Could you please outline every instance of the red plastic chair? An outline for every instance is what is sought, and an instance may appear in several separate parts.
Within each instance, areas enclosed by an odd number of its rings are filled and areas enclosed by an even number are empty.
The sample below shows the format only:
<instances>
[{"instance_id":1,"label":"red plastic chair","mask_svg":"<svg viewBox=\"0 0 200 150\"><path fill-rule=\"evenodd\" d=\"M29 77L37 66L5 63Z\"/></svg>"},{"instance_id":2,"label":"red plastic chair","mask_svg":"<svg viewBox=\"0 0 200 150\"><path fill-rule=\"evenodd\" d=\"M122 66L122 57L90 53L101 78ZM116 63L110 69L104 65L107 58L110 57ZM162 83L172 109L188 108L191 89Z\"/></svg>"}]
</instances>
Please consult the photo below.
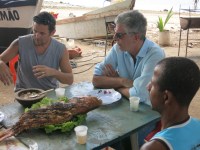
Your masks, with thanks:
<instances>
[{"instance_id":1,"label":"red plastic chair","mask_svg":"<svg viewBox=\"0 0 200 150\"><path fill-rule=\"evenodd\" d=\"M146 142L148 142L157 132L161 131L161 126L162 128L161 121L158 121L154 130L148 134L144 140Z\"/></svg>"},{"instance_id":2,"label":"red plastic chair","mask_svg":"<svg viewBox=\"0 0 200 150\"><path fill-rule=\"evenodd\" d=\"M13 77L13 81L15 85L16 82L16 78L17 78L15 67L15 65L18 61L19 57L18 55L16 56L10 61L9 62L9 67Z\"/></svg>"}]
</instances>

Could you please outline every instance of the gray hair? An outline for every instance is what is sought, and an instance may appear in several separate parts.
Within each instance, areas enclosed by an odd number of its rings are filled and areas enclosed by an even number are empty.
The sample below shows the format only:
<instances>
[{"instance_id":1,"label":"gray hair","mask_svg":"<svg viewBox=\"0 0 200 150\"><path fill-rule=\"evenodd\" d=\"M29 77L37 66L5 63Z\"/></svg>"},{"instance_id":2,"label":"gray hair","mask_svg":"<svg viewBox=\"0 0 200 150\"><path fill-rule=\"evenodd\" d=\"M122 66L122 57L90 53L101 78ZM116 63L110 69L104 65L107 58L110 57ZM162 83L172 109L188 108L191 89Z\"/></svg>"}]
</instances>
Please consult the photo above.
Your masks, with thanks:
<instances>
[{"instance_id":1,"label":"gray hair","mask_svg":"<svg viewBox=\"0 0 200 150\"><path fill-rule=\"evenodd\" d=\"M141 39L144 39L146 35L147 27L147 21L143 14L141 13L137 10L129 10L131 11L127 11L120 14L115 18L115 24L118 25L116 24L121 24L125 26L125 31L128 33L132 32L137 33L139 33L141 35Z\"/></svg>"}]
</instances>

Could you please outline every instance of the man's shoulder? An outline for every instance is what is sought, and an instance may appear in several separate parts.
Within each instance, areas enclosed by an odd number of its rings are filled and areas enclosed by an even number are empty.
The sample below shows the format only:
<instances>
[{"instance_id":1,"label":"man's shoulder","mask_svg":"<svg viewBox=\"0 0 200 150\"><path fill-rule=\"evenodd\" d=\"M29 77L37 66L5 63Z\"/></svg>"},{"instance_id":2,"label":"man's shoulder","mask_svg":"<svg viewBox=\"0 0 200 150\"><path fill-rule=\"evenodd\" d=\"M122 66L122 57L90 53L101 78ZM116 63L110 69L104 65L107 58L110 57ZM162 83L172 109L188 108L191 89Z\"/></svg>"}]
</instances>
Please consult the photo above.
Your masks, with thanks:
<instances>
[{"instance_id":1,"label":"man's shoulder","mask_svg":"<svg viewBox=\"0 0 200 150\"><path fill-rule=\"evenodd\" d=\"M64 44L57 40L53 38L52 37L51 43L53 44L51 44L54 48L62 50L66 49L66 48L65 44Z\"/></svg>"},{"instance_id":2,"label":"man's shoulder","mask_svg":"<svg viewBox=\"0 0 200 150\"><path fill-rule=\"evenodd\" d=\"M52 42L58 45L65 45L63 43L52 37L51 40L52 38Z\"/></svg>"},{"instance_id":3,"label":"man's shoulder","mask_svg":"<svg viewBox=\"0 0 200 150\"><path fill-rule=\"evenodd\" d=\"M18 39L19 44L22 43L24 44L25 43L27 44L33 41L31 40L32 38L32 34L28 34L28 35L19 36Z\"/></svg>"},{"instance_id":4,"label":"man's shoulder","mask_svg":"<svg viewBox=\"0 0 200 150\"><path fill-rule=\"evenodd\" d=\"M146 39L144 44L148 45L149 47L153 47L157 49L162 49L157 43L147 38Z\"/></svg>"},{"instance_id":5,"label":"man's shoulder","mask_svg":"<svg viewBox=\"0 0 200 150\"><path fill-rule=\"evenodd\" d=\"M199 129L200 127L200 119L192 117L191 118L192 122L198 125Z\"/></svg>"},{"instance_id":6,"label":"man's shoulder","mask_svg":"<svg viewBox=\"0 0 200 150\"><path fill-rule=\"evenodd\" d=\"M32 38L32 34L28 34L28 35L19 36L18 39L20 41L24 41L25 40L26 41L31 39Z\"/></svg>"},{"instance_id":7,"label":"man's shoulder","mask_svg":"<svg viewBox=\"0 0 200 150\"><path fill-rule=\"evenodd\" d=\"M148 58L151 58L157 60L164 58L165 58L165 54L164 50L155 44L156 45L151 44L153 45L147 45L142 48L142 50L139 54L140 56L148 60L150 59Z\"/></svg>"},{"instance_id":8,"label":"man's shoulder","mask_svg":"<svg viewBox=\"0 0 200 150\"><path fill-rule=\"evenodd\" d=\"M33 34L29 34L25 35L19 36L19 38L29 38L33 36Z\"/></svg>"},{"instance_id":9,"label":"man's shoulder","mask_svg":"<svg viewBox=\"0 0 200 150\"><path fill-rule=\"evenodd\" d=\"M148 41L145 41L146 47L147 45L146 49L147 47L147 53L152 54L150 53L154 54L157 54L163 57L165 57L165 53L163 48L162 48L156 43L148 39L145 39Z\"/></svg>"}]
</instances>

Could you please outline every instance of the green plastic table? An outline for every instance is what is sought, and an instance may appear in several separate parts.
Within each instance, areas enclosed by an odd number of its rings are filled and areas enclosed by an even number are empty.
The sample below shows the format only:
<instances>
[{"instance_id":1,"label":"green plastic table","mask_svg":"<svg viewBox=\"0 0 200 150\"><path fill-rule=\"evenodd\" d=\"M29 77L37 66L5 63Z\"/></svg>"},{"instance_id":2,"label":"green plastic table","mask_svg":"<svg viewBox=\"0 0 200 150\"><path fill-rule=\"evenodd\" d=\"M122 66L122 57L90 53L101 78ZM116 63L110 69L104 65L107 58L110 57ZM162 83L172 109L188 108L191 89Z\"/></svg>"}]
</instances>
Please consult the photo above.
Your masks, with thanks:
<instances>
[{"instance_id":1,"label":"green plastic table","mask_svg":"<svg viewBox=\"0 0 200 150\"><path fill-rule=\"evenodd\" d=\"M160 119L160 115L156 112L152 110L150 106L144 104L140 104L138 112L131 112L129 108L129 102L126 98L122 97L119 101L108 105L102 106L88 113L86 120L83 124L88 125L88 137L86 145L81 145L76 143L76 139L74 131L67 133L55 132L50 134L46 134L43 129L33 129L25 131L16 136L22 137L29 138L37 142L39 150L77 150L96 149L100 149L110 145L114 143L119 142L124 138L129 136L138 131L143 127L149 124L157 121ZM6 117L2 123L6 127L13 125L18 119L24 110L24 109L18 102L14 102L14 103L6 105L0 106L0 110L5 113ZM89 84L84 82L80 84L74 84L70 86L65 87L66 89L65 95L68 97L72 97L75 96L74 93L77 89L83 90L84 84ZM52 91L47 94L47 97L56 98L55 91Z\"/></svg>"}]
</instances>

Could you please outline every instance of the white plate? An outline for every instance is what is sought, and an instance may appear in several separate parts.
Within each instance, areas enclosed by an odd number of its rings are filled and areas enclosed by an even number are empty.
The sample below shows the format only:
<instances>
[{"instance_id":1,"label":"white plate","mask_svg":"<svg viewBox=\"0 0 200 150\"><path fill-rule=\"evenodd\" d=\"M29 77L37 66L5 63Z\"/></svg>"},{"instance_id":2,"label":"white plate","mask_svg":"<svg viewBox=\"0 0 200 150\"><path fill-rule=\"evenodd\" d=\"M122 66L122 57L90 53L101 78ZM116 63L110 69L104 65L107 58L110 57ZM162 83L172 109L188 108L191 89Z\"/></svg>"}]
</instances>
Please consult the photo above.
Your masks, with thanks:
<instances>
[{"instance_id":1,"label":"white plate","mask_svg":"<svg viewBox=\"0 0 200 150\"><path fill-rule=\"evenodd\" d=\"M4 113L2 112L0 112L0 122L3 121L4 117Z\"/></svg>"},{"instance_id":2,"label":"white plate","mask_svg":"<svg viewBox=\"0 0 200 150\"><path fill-rule=\"evenodd\" d=\"M88 93L88 95L93 96L95 96L102 100L102 105L107 105L115 102L120 100L122 96L121 95L121 94L113 89L99 89L95 90L92 90L92 91Z\"/></svg>"}]
</instances>

